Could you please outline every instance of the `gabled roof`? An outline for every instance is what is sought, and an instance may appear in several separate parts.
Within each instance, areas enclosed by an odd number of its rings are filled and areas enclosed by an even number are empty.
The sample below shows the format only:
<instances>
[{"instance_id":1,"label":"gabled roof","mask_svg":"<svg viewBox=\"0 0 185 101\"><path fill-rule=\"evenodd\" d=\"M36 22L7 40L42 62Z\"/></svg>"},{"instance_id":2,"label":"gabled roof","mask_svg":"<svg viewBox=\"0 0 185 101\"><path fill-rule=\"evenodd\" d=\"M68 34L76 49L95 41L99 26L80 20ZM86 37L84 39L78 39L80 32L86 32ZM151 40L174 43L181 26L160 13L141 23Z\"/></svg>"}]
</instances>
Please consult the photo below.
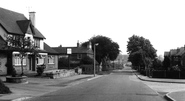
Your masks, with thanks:
<instances>
[{"instance_id":1,"label":"gabled roof","mask_svg":"<svg viewBox=\"0 0 185 101\"><path fill-rule=\"evenodd\" d=\"M57 52L48 45L49 44L44 43L44 50L45 50L50 54L58 54L58 52Z\"/></svg>"},{"instance_id":2,"label":"gabled roof","mask_svg":"<svg viewBox=\"0 0 185 101\"><path fill-rule=\"evenodd\" d=\"M83 54L84 53L89 54L93 54L93 51L90 49L83 47L62 47L58 46L60 47L51 47L55 50L60 54L67 54L67 49L70 48L72 49L72 54Z\"/></svg>"},{"instance_id":3,"label":"gabled roof","mask_svg":"<svg viewBox=\"0 0 185 101\"><path fill-rule=\"evenodd\" d=\"M45 37L31 24L29 23L31 23L23 14L8 10L0 7L0 25L4 28L7 33L14 34L23 35L25 34L25 30L26 32L29 25L33 27L33 28L31 29L35 31L35 35L33 35L34 37L39 38L45 39Z\"/></svg>"},{"instance_id":4,"label":"gabled roof","mask_svg":"<svg viewBox=\"0 0 185 101\"><path fill-rule=\"evenodd\" d=\"M25 33L27 32L28 28L30 25L31 21L29 20L18 20L20 21L16 21L22 32Z\"/></svg>"}]
</instances>

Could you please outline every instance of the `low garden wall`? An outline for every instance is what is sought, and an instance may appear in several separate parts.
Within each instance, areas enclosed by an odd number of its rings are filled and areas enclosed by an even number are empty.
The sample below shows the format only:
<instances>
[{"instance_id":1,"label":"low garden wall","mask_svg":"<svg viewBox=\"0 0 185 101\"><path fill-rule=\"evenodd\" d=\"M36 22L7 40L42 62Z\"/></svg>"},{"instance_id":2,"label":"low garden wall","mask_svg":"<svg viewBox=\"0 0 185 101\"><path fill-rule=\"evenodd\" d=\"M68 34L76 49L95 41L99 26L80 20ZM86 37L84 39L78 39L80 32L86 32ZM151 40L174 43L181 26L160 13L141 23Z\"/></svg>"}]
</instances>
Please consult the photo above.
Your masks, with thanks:
<instances>
[{"instance_id":1,"label":"low garden wall","mask_svg":"<svg viewBox=\"0 0 185 101\"><path fill-rule=\"evenodd\" d=\"M58 70L54 70L44 71L44 72L48 78L49 77L52 78L52 79L64 77L72 76L76 74L77 74L74 69L69 70L63 69L56 69Z\"/></svg>"}]
</instances>

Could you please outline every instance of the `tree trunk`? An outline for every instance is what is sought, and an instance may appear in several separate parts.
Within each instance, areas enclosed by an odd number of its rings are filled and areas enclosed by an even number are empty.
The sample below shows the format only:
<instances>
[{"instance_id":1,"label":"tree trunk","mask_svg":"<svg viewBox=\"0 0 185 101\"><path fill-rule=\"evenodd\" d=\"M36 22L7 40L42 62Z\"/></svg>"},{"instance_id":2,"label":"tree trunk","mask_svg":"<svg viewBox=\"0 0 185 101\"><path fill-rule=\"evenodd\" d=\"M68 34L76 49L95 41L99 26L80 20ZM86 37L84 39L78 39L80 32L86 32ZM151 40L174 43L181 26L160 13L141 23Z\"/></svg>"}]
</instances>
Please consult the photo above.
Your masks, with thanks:
<instances>
[{"instance_id":1,"label":"tree trunk","mask_svg":"<svg viewBox=\"0 0 185 101\"><path fill-rule=\"evenodd\" d=\"M21 75L23 76L24 75L23 64L23 56L21 56L21 68L22 72Z\"/></svg>"},{"instance_id":2,"label":"tree trunk","mask_svg":"<svg viewBox=\"0 0 185 101\"><path fill-rule=\"evenodd\" d=\"M105 57L103 60L102 58L102 71L107 71L108 70L107 65L108 67L107 62Z\"/></svg>"}]
</instances>

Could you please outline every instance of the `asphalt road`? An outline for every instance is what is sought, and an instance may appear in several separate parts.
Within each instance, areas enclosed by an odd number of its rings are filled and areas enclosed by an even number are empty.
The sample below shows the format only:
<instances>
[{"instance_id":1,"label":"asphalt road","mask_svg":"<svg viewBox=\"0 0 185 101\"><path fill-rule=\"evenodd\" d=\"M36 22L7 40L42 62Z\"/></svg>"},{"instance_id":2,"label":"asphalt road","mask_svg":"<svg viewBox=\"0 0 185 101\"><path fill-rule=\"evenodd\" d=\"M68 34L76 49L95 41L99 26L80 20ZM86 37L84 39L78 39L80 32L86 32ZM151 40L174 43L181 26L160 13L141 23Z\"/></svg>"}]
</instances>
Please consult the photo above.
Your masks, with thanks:
<instances>
[{"instance_id":1,"label":"asphalt road","mask_svg":"<svg viewBox=\"0 0 185 101\"><path fill-rule=\"evenodd\" d=\"M136 78L130 69L131 68L126 67L124 70L120 70L114 71L109 75L101 76L103 77L98 78L88 81L82 83L74 86L59 90L43 96L31 99L29 100L34 101L167 101L159 95L153 90L143 83Z\"/></svg>"}]
</instances>

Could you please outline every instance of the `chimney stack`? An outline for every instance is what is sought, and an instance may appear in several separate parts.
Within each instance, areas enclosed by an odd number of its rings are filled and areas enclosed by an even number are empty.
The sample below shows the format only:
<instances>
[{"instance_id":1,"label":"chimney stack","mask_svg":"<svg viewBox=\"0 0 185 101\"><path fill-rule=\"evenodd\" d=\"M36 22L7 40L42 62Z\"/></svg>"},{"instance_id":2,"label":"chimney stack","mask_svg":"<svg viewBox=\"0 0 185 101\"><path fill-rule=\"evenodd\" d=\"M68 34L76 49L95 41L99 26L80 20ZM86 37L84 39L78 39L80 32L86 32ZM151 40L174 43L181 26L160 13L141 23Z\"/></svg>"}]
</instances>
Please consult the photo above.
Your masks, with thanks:
<instances>
[{"instance_id":1,"label":"chimney stack","mask_svg":"<svg viewBox=\"0 0 185 101\"><path fill-rule=\"evenodd\" d=\"M80 47L80 44L78 39L77 43L77 47Z\"/></svg>"},{"instance_id":2,"label":"chimney stack","mask_svg":"<svg viewBox=\"0 0 185 101\"><path fill-rule=\"evenodd\" d=\"M35 28L35 13L37 12L31 11L33 12L29 12L29 21L30 19L32 23Z\"/></svg>"}]
</instances>

